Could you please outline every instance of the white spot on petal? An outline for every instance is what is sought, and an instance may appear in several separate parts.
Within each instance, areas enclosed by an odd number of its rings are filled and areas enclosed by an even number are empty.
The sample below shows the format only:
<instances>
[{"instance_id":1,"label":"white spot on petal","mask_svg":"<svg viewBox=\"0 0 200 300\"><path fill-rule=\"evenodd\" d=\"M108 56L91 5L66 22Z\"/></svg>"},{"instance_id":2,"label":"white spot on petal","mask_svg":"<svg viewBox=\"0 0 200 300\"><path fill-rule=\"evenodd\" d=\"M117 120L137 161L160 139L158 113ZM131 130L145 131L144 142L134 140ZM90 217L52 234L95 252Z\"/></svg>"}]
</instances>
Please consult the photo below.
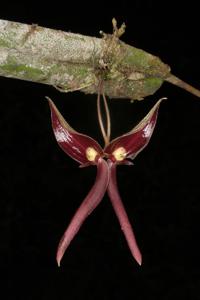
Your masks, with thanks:
<instances>
[{"instance_id":1,"label":"white spot on petal","mask_svg":"<svg viewBox=\"0 0 200 300\"><path fill-rule=\"evenodd\" d=\"M70 134L66 131L64 130L62 126L58 126L55 131L55 136L57 141L60 142L71 142L72 140Z\"/></svg>"},{"instance_id":2,"label":"white spot on petal","mask_svg":"<svg viewBox=\"0 0 200 300\"><path fill-rule=\"evenodd\" d=\"M147 125L143 130L143 135L141 135L145 138L147 138L151 136L153 130L153 126L152 123L151 123L147 124Z\"/></svg>"}]
</instances>

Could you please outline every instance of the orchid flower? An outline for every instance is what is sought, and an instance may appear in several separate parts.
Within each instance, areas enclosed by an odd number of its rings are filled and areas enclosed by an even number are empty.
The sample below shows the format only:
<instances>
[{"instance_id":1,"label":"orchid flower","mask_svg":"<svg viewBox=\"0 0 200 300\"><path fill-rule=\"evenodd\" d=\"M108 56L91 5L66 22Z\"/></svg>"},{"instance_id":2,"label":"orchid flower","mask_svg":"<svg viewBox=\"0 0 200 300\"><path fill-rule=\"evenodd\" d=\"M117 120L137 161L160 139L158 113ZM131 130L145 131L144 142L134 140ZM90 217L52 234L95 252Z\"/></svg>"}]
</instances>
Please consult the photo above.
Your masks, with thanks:
<instances>
[{"instance_id":1,"label":"orchid flower","mask_svg":"<svg viewBox=\"0 0 200 300\"><path fill-rule=\"evenodd\" d=\"M101 201L106 191L107 191L111 202L131 252L138 264L141 265L142 261L141 253L137 244L136 239L118 190L116 176L116 169L117 165L125 164L130 165L132 164L131 160L135 158L140 151L146 147L152 135L156 123L159 105L162 99L159 100L149 112L141 121L137 126L127 133L109 142L110 136L110 121L108 108L104 94L103 95L107 119L107 132L105 131L101 117L100 106L100 93L97 99L97 105L99 121L101 129L105 142L105 147L103 148L92 138L76 131L67 123L56 107L52 100L48 99L51 111L52 126L56 140L64 152L79 163L81 167L93 165L97 165L97 172L96 179L93 186L73 217L60 241L57 252L57 262L60 267L60 262L65 252L72 240L79 230L81 226L90 213L96 208Z\"/></svg>"}]
</instances>

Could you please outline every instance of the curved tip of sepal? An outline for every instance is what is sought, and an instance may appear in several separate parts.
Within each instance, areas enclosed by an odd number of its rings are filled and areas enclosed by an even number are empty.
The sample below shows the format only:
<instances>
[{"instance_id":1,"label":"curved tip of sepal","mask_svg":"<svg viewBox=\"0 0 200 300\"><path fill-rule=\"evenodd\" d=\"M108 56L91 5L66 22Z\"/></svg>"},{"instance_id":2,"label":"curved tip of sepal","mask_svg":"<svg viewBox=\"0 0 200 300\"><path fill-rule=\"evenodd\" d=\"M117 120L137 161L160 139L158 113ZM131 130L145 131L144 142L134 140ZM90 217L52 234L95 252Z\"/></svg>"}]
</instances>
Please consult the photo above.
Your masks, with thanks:
<instances>
[{"instance_id":1,"label":"curved tip of sepal","mask_svg":"<svg viewBox=\"0 0 200 300\"><path fill-rule=\"evenodd\" d=\"M56 260L57 262L57 266L60 267L60 260Z\"/></svg>"},{"instance_id":2,"label":"curved tip of sepal","mask_svg":"<svg viewBox=\"0 0 200 300\"><path fill-rule=\"evenodd\" d=\"M56 258L57 266L60 267L63 254L60 256L59 253L57 253Z\"/></svg>"},{"instance_id":3,"label":"curved tip of sepal","mask_svg":"<svg viewBox=\"0 0 200 300\"><path fill-rule=\"evenodd\" d=\"M160 99L159 99L149 112L138 124L138 125L133 128L128 134L137 132L144 128L147 124L152 122L153 121L155 122L153 123L155 123L157 116L158 111L160 104L162 101L167 99L168 98L164 97ZM152 120L153 118L154 120Z\"/></svg>"},{"instance_id":4,"label":"curved tip of sepal","mask_svg":"<svg viewBox=\"0 0 200 300\"><path fill-rule=\"evenodd\" d=\"M141 266L142 264L142 257L141 253L136 253L138 254L134 255L134 258L139 265Z\"/></svg>"},{"instance_id":5,"label":"curved tip of sepal","mask_svg":"<svg viewBox=\"0 0 200 300\"><path fill-rule=\"evenodd\" d=\"M52 127L54 132L55 137L59 146L61 147L64 152L75 160L84 165L89 164L96 164L96 160L102 153L102 149L98 143L95 140L88 136L78 132L73 129L66 121L59 111L56 106L50 98L46 97L47 101L48 100L51 112Z\"/></svg>"},{"instance_id":6,"label":"curved tip of sepal","mask_svg":"<svg viewBox=\"0 0 200 300\"><path fill-rule=\"evenodd\" d=\"M104 151L112 161L116 161L119 163L124 163L125 160L130 159L134 159L138 153L146 147L153 133L156 124L159 106L162 100L166 99L168 98L161 98L153 107L149 112L132 130L125 134L111 141L108 146L104 150Z\"/></svg>"}]
</instances>

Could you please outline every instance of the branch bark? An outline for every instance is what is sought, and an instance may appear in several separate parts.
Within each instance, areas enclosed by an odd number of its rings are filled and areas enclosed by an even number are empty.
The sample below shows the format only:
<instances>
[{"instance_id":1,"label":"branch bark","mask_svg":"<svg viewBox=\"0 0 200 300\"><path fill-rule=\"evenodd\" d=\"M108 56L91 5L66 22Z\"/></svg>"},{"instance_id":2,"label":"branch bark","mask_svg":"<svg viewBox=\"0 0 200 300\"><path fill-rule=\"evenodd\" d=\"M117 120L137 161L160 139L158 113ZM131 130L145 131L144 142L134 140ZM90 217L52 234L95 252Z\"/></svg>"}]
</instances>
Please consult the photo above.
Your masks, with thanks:
<instances>
[{"instance_id":1,"label":"branch bark","mask_svg":"<svg viewBox=\"0 0 200 300\"><path fill-rule=\"evenodd\" d=\"M104 93L111 98L115 98L143 99L145 96L153 94L161 85L165 80L188 90L188 85L184 88L184 82L170 74L170 67L165 64L158 58L140 49L130 46L119 40L116 27L112 35L104 34L102 38L97 38L45 28L37 25L30 25L4 20L0 20L0 75L14 78L52 85L65 92L77 90L81 90L87 93L97 93L100 79L104 81ZM200 97L200 92L193 88L189 91Z\"/></svg>"}]
</instances>

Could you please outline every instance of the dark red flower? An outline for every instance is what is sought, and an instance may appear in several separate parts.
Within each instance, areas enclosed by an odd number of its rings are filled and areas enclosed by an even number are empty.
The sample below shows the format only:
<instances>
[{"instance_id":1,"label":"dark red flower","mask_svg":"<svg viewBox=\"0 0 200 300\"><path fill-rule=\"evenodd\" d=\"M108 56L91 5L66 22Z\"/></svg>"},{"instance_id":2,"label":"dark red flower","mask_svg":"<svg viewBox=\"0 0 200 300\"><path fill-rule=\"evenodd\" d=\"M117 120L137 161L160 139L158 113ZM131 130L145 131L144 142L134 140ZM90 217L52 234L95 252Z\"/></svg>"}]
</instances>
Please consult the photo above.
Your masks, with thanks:
<instances>
[{"instance_id":1,"label":"dark red flower","mask_svg":"<svg viewBox=\"0 0 200 300\"><path fill-rule=\"evenodd\" d=\"M84 221L87 217L97 206L101 201L107 189L109 197L126 239L131 252L140 266L142 262L142 257L139 249L129 220L123 204L121 200L117 186L116 173L116 166L120 164L131 164L131 162L142 149L146 147L152 135L156 123L159 105L162 99L158 101L141 122L129 132L115 139L106 145L104 149L93 139L86 135L77 132L67 123L58 110L53 102L48 98L51 111L52 125L55 136L58 143L65 153L81 164L80 166L97 165L97 174L95 182L92 188L74 215L59 244L57 254L57 261L59 266L65 251L76 234Z\"/></svg>"}]
</instances>

